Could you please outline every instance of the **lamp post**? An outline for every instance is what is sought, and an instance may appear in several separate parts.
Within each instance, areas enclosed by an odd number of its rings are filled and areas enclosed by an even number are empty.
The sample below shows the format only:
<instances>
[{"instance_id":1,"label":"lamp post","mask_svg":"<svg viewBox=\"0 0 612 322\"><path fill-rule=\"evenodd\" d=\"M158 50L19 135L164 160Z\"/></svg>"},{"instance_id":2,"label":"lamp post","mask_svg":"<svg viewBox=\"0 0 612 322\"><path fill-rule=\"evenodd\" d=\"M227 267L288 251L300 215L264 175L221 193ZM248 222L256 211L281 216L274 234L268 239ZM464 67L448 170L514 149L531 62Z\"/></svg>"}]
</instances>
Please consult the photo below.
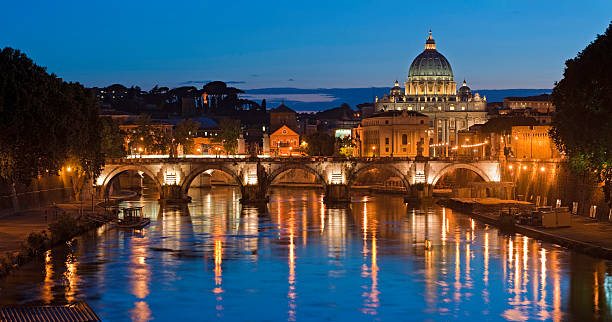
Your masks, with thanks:
<instances>
[{"instance_id":1,"label":"lamp post","mask_svg":"<svg viewBox=\"0 0 612 322\"><path fill-rule=\"evenodd\" d=\"M373 157L375 157L375 154L376 146L372 146Z\"/></svg>"},{"instance_id":2,"label":"lamp post","mask_svg":"<svg viewBox=\"0 0 612 322\"><path fill-rule=\"evenodd\" d=\"M96 188L95 180L94 182L92 178L92 184L91 201L92 199L91 210L93 214L94 208L94 196Z\"/></svg>"}]
</instances>

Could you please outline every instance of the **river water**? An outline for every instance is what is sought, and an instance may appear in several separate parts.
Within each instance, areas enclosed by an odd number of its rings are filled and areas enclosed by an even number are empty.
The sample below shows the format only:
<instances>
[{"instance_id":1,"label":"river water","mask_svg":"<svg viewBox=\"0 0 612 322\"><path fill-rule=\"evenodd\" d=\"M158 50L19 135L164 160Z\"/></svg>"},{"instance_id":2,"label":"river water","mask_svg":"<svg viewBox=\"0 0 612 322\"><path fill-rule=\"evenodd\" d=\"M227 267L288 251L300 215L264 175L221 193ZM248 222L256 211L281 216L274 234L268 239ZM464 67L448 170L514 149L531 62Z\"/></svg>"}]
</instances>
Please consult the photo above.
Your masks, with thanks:
<instances>
[{"instance_id":1,"label":"river water","mask_svg":"<svg viewBox=\"0 0 612 322\"><path fill-rule=\"evenodd\" d=\"M323 205L321 191L305 189L273 189L269 205L262 209L240 206L238 191L230 187L216 187L208 190L191 189L194 202L187 207L161 209L156 201L145 198L131 205L143 205L153 221L145 230L130 232L104 227L76 239L71 244L48 251L45 258L30 263L0 283L0 305L35 305L62 304L85 300L103 320L256 320L447 320L451 319L490 320L609 320L612 297L611 264L519 235L506 235L465 215L433 205L412 209L398 196L354 194L350 209L329 209Z\"/></svg>"}]
</instances>

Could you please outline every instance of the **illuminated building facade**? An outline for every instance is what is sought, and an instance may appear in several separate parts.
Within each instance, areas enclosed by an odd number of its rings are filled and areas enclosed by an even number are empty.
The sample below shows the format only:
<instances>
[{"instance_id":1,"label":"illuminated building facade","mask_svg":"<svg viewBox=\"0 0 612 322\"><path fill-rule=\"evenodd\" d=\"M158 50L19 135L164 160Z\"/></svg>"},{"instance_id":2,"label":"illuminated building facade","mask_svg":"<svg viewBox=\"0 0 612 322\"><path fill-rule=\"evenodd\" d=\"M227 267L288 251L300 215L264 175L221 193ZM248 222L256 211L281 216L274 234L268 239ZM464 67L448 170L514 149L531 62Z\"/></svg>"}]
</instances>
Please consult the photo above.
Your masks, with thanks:
<instances>
[{"instance_id":1,"label":"illuminated building facade","mask_svg":"<svg viewBox=\"0 0 612 322\"><path fill-rule=\"evenodd\" d=\"M429 156L429 150L426 143L429 142L428 130L429 128L429 120L427 116L418 112L405 110L403 111L389 111L376 114L368 118L364 118L359 126L353 129L353 137L356 141L357 147L355 151L358 156L368 157L369 156L383 157L387 156L400 157L413 157L419 154L419 145L422 149L421 156Z\"/></svg>"},{"instance_id":2,"label":"illuminated building facade","mask_svg":"<svg viewBox=\"0 0 612 322\"><path fill-rule=\"evenodd\" d=\"M538 96L516 97L508 97L504 98L503 107L505 109L517 110L518 109L532 109L537 111L540 113L550 113L556 111L552 103L550 94L543 94Z\"/></svg>"},{"instance_id":3,"label":"illuminated building facade","mask_svg":"<svg viewBox=\"0 0 612 322\"><path fill-rule=\"evenodd\" d=\"M285 124L278 129L270 135L270 150L273 155L288 156L295 155L299 155L299 145L300 143L299 138L299 134L294 131Z\"/></svg>"},{"instance_id":4,"label":"illuminated building facade","mask_svg":"<svg viewBox=\"0 0 612 322\"><path fill-rule=\"evenodd\" d=\"M553 159L560 158L560 153L551 137L548 135L551 128L551 125L539 125L535 126L512 126L511 143L511 150L514 156L514 157L524 159Z\"/></svg>"},{"instance_id":5,"label":"illuminated building facade","mask_svg":"<svg viewBox=\"0 0 612 322\"><path fill-rule=\"evenodd\" d=\"M457 143L457 132L466 129L475 124L481 124L487 122L486 97L481 98L478 93L473 94L466 82L457 90L452 69L449 62L436 48L436 44L430 32L426 41L425 50L413 60L408 73L408 79L404 83L404 88L400 87L397 81L389 94L375 100L375 111L387 111L398 110L417 111L429 117L429 127L431 132L429 136L430 156L448 156L451 147Z\"/></svg>"}]
</instances>

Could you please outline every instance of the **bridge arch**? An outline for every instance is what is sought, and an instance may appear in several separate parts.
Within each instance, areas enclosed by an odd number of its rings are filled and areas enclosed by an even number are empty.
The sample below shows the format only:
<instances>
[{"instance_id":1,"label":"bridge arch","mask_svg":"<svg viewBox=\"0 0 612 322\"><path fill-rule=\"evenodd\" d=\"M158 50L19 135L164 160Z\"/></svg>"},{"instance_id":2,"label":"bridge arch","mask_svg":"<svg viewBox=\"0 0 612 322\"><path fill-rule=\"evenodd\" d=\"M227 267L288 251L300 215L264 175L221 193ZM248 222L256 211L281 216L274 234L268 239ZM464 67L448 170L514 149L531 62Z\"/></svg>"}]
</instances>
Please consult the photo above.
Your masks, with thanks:
<instances>
[{"instance_id":1,"label":"bridge arch","mask_svg":"<svg viewBox=\"0 0 612 322\"><path fill-rule=\"evenodd\" d=\"M152 179L156 186L159 192L161 192L161 184L158 178L150 169L145 166L137 165L123 165L125 166L120 166L112 170L107 174L103 178L102 185L102 194L103 198L108 196L108 194L110 187L109 183L116 177L122 173L126 171L140 171L142 172Z\"/></svg>"},{"instance_id":2,"label":"bridge arch","mask_svg":"<svg viewBox=\"0 0 612 322\"><path fill-rule=\"evenodd\" d=\"M297 169L302 170L315 175L316 178L320 181L324 188L328 185L323 175L313 168L299 163L288 163L290 164L285 164L278 168L272 171L268 176L268 185L264 188L269 192L270 186L275 179L285 172Z\"/></svg>"},{"instance_id":3,"label":"bridge arch","mask_svg":"<svg viewBox=\"0 0 612 322\"><path fill-rule=\"evenodd\" d=\"M231 176L236 182L239 186L241 191L243 190L243 183L240 176L236 172L229 168L219 164L205 164L197 167L190 171L188 175L185 177L181 186L181 190L184 195L187 196L188 191L193 181L200 175L206 171L211 170L215 170L223 172Z\"/></svg>"},{"instance_id":4,"label":"bridge arch","mask_svg":"<svg viewBox=\"0 0 612 322\"><path fill-rule=\"evenodd\" d=\"M411 191L411 186L406 174L405 176L398 168L390 164L376 163L372 164L368 164L357 168L351 172L348 178L347 183L349 187L352 185L359 175L368 171L376 169L379 170L386 170L392 173L396 176L400 178L407 192Z\"/></svg>"},{"instance_id":5,"label":"bridge arch","mask_svg":"<svg viewBox=\"0 0 612 322\"><path fill-rule=\"evenodd\" d=\"M433 186L447 173L456 169L464 169L471 170L479 176L486 182L490 182L492 181L487 174L487 173L478 167L471 164L459 163L454 164L450 164L443 168L438 171L438 173L434 174L433 178L430 183Z\"/></svg>"}]
</instances>

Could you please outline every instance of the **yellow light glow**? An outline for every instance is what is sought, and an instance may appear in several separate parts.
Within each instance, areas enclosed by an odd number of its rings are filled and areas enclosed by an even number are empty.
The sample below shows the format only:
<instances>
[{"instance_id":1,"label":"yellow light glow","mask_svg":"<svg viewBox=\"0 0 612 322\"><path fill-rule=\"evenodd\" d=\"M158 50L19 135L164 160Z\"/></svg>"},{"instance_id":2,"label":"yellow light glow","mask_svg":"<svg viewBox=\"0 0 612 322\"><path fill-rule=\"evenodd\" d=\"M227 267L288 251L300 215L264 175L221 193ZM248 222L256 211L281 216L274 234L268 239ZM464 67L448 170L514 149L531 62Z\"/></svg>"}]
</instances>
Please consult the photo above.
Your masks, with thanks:
<instances>
[{"instance_id":1,"label":"yellow light glow","mask_svg":"<svg viewBox=\"0 0 612 322\"><path fill-rule=\"evenodd\" d=\"M523 170L527 170L527 166L525 166L527 165L523 166Z\"/></svg>"},{"instance_id":2,"label":"yellow light glow","mask_svg":"<svg viewBox=\"0 0 612 322\"><path fill-rule=\"evenodd\" d=\"M70 172L72 171L71 167L67 167L66 169L69 173Z\"/></svg>"},{"instance_id":3,"label":"yellow light glow","mask_svg":"<svg viewBox=\"0 0 612 322\"><path fill-rule=\"evenodd\" d=\"M541 167L540 170L542 172L543 172L547 169L545 167Z\"/></svg>"},{"instance_id":4,"label":"yellow light glow","mask_svg":"<svg viewBox=\"0 0 612 322\"><path fill-rule=\"evenodd\" d=\"M511 165L508 166L509 169L513 169L513 166Z\"/></svg>"}]
</instances>

